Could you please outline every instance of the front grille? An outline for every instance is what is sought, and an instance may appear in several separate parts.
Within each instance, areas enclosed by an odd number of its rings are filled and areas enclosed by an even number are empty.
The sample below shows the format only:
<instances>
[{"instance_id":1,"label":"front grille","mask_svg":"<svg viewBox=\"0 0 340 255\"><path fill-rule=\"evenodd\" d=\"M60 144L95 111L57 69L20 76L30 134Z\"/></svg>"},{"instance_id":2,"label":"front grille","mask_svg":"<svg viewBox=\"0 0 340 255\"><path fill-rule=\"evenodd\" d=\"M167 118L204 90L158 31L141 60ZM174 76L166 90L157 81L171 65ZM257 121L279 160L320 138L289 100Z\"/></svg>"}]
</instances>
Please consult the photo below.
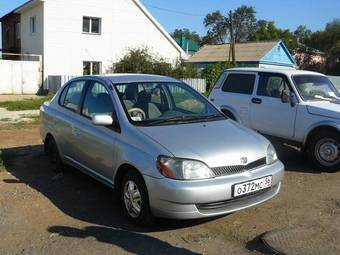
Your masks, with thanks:
<instances>
[{"instance_id":1,"label":"front grille","mask_svg":"<svg viewBox=\"0 0 340 255\"><path fill-rule=\"evenodd\" d=\"M196 207L201 211L207 210L211 210L220 209L225 207L233 203L235 203L246 200L251 199L257 196L259 196L271 190L277 186L273 186L275 187L265 189L248 194L238 198L233 198L228 200L216 202L199 204L196 204Z\"/></svg>"},{"instance_id":2,"label":"front grille","mask_svg":"<svg viewBox=\"0 0 340 255\"><path fill-rule=\"evenodd\" d=\"M228 166L211 168L216 177L222 176L235 174L240 173L258 168L266 164L266 158L262 158L258 160L252 162L247 165L240 165Z\"/></svg>"}]
</instances>

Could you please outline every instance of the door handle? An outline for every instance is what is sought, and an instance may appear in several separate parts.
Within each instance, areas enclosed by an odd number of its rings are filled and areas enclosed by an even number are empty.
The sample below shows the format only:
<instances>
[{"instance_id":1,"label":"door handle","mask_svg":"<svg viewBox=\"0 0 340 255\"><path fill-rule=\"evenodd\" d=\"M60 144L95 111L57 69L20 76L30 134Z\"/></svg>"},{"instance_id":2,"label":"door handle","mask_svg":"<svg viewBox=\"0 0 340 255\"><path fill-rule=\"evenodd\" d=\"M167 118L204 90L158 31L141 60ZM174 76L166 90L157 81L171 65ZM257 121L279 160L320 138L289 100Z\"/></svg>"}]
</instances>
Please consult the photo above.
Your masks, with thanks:
<instances>
[{"instance_id":1,"label":"door handle","mask_svg":"<svg viewBox=\"0 0 340 255\"><path fill-rule=\"evenodd\" d=\"M252 103L257 104L261 104L262 103L262 99L258 98L252 98Z\"/></svg>"}]
</instances>

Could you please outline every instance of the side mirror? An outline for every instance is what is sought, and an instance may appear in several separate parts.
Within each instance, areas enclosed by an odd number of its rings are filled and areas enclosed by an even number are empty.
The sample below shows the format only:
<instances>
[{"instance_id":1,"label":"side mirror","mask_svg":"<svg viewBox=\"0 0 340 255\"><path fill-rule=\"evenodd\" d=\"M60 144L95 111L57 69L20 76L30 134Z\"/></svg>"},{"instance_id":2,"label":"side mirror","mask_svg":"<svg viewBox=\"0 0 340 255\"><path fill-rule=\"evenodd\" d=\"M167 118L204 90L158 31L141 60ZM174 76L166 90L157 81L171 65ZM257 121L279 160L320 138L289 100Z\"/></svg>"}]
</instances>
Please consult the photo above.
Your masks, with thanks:
<instances>
[{"instance_id":1,"label":"side mirror","mask_svg":"<svg viewBox=\"0 0 340 255\"><path fill-rule=\"evenodd\" d=\"M282 103L289 103L290 101L290 94L287 93L287 91L282 91L281 95L281 99Z\"/></svg>"},{"instance_id":2,"label":"side mirror","mask_svg":"<svg viewBox=\"0 0 340 255\"><path fill-rule=\"evenodd\" d=\"M97 114L99 115L94 115L92 118L92 122L94 125L101 126L111 126L113 123L113 118L109 115L101 115Z\"/></svg>"},{"instance_id":3,"label":"side mirror","mask_svg":"<svg viewBox=\"0 0 340 255\"><path fill-rule=\"evenodd\" d=\"M293 108L298 102L298 100L295 93L294 92L290 92L289 96L290 98L290 103Z\"/></svg>"}]
</instances>

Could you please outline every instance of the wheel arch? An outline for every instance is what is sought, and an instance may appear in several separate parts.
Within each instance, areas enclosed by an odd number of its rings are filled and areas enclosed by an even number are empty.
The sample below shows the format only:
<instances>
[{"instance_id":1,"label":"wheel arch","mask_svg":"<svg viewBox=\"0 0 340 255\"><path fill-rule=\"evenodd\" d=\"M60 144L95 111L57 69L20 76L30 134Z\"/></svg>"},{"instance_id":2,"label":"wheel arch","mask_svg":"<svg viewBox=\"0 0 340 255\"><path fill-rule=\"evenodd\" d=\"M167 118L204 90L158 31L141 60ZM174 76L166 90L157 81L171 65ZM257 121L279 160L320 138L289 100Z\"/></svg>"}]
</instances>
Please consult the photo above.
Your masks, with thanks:
<instances>
[{"instance_id":1,"label":"wheel arch","mask_svg":"<svg viewBox=\"0 0 340 255\"><path fill-rule=\"evenodd\" d=\"M229 106L221 106L220 108L221 112L227 116L228 117L236 121L237 122L241 123L241 120L239 115L238 115L236 110Z\"/></svg>"},{"instance_id":2,"label":"wheel arch","mask_svg":"<svg viewBox=\"0 0 340 255\"><path fill-rule=\"evenodd\" d=\"M319 132L327 130L330 130L338 132L340 136L340 126L332 123L321 123L318 125L316 125L310 128L305 137L303 143L303 147L307 147L311 137Z\"/></svg>"},{"instance_id":3,"label":"wheel arch","mask_svg":"<svg viewBox=\"0 0 340 255\"><path fill-rule=\"evenodd\" d=\"M142 173L134 166L132 164L128 163L123 163L118 167L114 177L113 179L114 187L115 192L119 192L120 188L121 188L121 184L124 177L127 172L132 171L136 172L140 177L144 180Z\"/></svg>"}]
</instances>

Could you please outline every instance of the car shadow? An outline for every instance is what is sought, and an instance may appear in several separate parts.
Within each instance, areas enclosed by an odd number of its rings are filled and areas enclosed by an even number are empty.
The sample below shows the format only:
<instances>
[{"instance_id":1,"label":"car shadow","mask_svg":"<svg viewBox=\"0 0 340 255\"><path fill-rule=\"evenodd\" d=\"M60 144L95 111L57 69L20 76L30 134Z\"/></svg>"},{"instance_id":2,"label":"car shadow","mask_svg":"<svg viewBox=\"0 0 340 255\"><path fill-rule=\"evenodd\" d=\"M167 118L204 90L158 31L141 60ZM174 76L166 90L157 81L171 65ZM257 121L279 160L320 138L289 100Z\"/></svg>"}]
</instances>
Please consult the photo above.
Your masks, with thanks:
<instances>
[{"instance_id":1,"label":"car shadow","mask_svg":"<svg viewBox=\"0 0 340 255\"><path fill-rule=\"evenodd\" d=\"M314 174L320 174L323 172L319 170L312 167L309 163L306 155L300 151L300 148L296 147L272 138L269 138L276 150L278 155L278 158L282 161L285 166L285 170L287 171L294 172L298 172Z\"/></svg>"},{"instance_id":2,"label":"car shadow","mask_svg":"<svg viewBox=\"0 0 340 255\"><path fill-rule=\"evenodd\" d=\"M48 228L48 231L65 237L73 237L83 239L89 237L94 237L98 241L103 243L112 244L116 245L123 249L127 252L134 254L144 255L155 254L167 254L190 255L198 254L184 248L175 247L166 242L150 236L119 229L97 226L91 226L80 229L71 227L61 226L53 226Z\"/></svg>"},{"instance_id":3,"label":"car shadow","mask_svg":"<svg viewBox=\"0 0 340 255\"><path fill-rule=\"evenodd\" d=\"M5 167L8 172L17 179L4 179L3 181L8 184L23 183L38 191L46 197L57 207L66 214L74 218L90 223L116 229L121 229L125 231L142 232L158 232L189 227L201 224L214 219L186 220L179 220L159 219L151 226L137 226L128 221L123 212L123 209L120 201L111 189L79 171L70 167L60 175L53 171L53 166L49 164L47 156L44 154L42 144L35 146L31 146L3 149Z\"/></svg>"}]
</instances>

